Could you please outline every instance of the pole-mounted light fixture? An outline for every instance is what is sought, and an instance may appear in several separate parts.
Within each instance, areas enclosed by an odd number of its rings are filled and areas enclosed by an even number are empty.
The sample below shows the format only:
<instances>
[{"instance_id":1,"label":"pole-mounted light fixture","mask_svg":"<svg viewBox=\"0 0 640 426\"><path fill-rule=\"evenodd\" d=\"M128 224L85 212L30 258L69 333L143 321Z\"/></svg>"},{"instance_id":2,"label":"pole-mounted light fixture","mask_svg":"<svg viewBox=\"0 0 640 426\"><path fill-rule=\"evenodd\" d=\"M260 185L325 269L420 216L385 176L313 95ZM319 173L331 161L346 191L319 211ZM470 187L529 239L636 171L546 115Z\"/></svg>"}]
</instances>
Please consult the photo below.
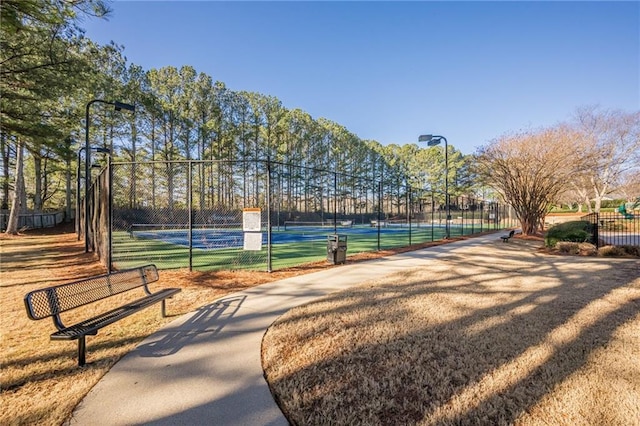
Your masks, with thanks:
<instances>
[{"instance_id":1,"label":"pole-mounted light fixture","mask_svg":"<svg viewBox=\"0 0 640 426\"><path fill-rule=\"evenodd\" d=\"M120 111L123 109L134 112L135 110L135 106L133 105L117 101L114 101L113 104L115 108L116 111Z\"/></svg>"},{"instance_id":2,"label":"pole-mounted light fixture","mask_svg":"<svg viewBox=\"0 0 640 426\"><path fill-rule=\"evenodd\" d=\"M420 135L418 139L419 142L427 142L428 147L432 147L438 145L443 139L445 144L445 193L446 215L446 239L450 239L450 222L451 218L448 185L448 144L447 139L443 136L427 134L428 135Z\"/></svg>"}]
</instances>

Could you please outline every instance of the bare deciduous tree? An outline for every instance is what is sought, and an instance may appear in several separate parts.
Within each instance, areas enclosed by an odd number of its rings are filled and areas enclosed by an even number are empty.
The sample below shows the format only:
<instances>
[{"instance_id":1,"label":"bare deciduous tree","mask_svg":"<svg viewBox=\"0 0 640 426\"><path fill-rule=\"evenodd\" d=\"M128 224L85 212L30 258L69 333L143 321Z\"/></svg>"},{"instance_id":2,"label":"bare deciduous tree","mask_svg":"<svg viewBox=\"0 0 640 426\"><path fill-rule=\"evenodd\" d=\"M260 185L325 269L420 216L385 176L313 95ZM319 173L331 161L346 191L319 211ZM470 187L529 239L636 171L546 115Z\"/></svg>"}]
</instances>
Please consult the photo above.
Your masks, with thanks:
<instances>
[{"instance_id":1,"label":"bare deciduous tree","mask_svg":"<svg viewBox=\"0 0 640 426\"><path fill-rule=\"evenodd\" d=\"M607 195L622 189L623 180L627 174L640 173L640 112L628 113L616 110L602 110L596 107L585 107L578 110L573 125L585 154L589 155L590 159L589 167L582 172L575 175L572 181L575 190L583 196L591 211L591 199L594 203L593 210L599 213L603 197Z\"/></svg>"},{"instance_id":2,"label":"bare deciduous tree","mask_svg":"<svg viewBox=\"0 0 640 426\"><path fill-rule=\"evenodd\" d=\"M552 128L502 136L479 150L478 157L478 171L488 185L502 195L504 199L514 207L521 225L523 234L530 235L538 233L544 225L544 218L551 203L556 200L561 193L567 189L572 177L584 169L585 159L580 149L576 147L576 141L580 140L572 130L566 126L559 126Z\"/></svg>"},{"instance_id":3,"label":"bare deciduous tree","mask_svg":"<svg viewBox=\"0 0 640 426\"><path fill-rule=\"evenodd\" d=\"M620 181L620 185L618 189L619 193L628 201L632 201L636 198L640 197L640 171L634 170L627 173L623 174Z\"/></svg>"}]
</instances>

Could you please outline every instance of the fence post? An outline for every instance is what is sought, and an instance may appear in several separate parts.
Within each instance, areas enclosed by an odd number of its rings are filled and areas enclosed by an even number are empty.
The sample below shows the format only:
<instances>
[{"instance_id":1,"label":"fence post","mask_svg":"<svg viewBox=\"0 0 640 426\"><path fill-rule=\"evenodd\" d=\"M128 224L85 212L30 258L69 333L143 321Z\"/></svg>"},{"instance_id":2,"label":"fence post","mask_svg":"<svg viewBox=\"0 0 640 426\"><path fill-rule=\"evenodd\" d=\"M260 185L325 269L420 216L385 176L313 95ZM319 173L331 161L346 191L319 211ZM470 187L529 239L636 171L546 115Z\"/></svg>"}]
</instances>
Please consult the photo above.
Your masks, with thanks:
<instances>
[{"instance_id":1,"label":"fence post","mask_svg":"<svg viewBox=\"0 0 640 426\"><path fill-rule=\"evenodd\" d=\"M378 185L378 198L377 221L377 251L380 251L380 242L381 232L380 228L381 222L382 196L382 180L379 180Z\"/></svg>"},{"instance_id":2,"label":"fence post","mask_svg":"<svg viewBox=\"0 0 640 426\"><path fill-rule=\"evenodd\" d=\"M333 233L337 235L337 203L338 199L337 184L337 172L334 172L334 188L333 195L334 199L333 208Z\"/></svg>"},{"instance_id":3,"label":"fence post","mask_svg":"<svg viewBox=\"0 0 640 426\"><path fill-rule=\"evenodd\" d=\"M456 196L456 198L458 206L458 210L460 211L461 223L461 236L465 236L465 219L464 200L464 196Z\"/></svg>"},{"instance_id":4,"label":"fence post","mask_svg":"<svg viewBox=\"0 0 640 426\"><path fill-rule=\"evenodd\" d=\"M434 222L435 218L434 214L435 204L434 193L432 189L431 194L431 227L431 242L435 241L434 240Z\"/></svg>"},{"instance_id":5,"label":"fence post","mask_svg":"<svg viewBox=\"0 0 640 426\"><path fill-rule=\"evenodd\" d=\"M471 212L471 235L475 234L474 233L475 225L475 215L476 203L475 205L476 200L472 198L468 199L468 208Z\"/></svg>"},{"instance_id":6,"label":"fence post","mask_svg":"<svg viewBox=\"0 0 640 426\"><path fill-rule=\"evenodd\" d=\"M191 272L193 269L193 210L192 177L192 168L193 162L191 159L188 163L187 190L187 200L188 222L188 232L189 254L189 271Z\"/></svg>"},{"instance_id":7,"label":"fence post","mask_svg":"<svg viewBox=\"0 0 640 426\"><path fill-rule=\"evenodd\" d=\"M271 217L272 213L271 198L271 162L269 156L267 159L267 172L266 193L267 215L267 272L272 273L272 228Z\"/></svg>"},{"instance_id":8,"label":"fence post","mask_svg":"<svg viewBox=\"0 0 640 426\"><path fill-rule=\"evenodd\" d=\"M442 221L442 210L440 204L439 206L438 213L439 227L439 229ZM446 231L448 228L448 221L445 221L445 237L446 235ZM445 203L446 201L446 194L445 196ZM443 237L442 239L444 239Z\"/></svg>"},{"instance_id":9,"label":"fence post","mask_svg":"<svg viewBox=\"0 0 640 426\"><path fill-rule=\"evenodd\" d=\"M108 235L107 258L107 272L110 274L112 271L112 262L113 240L112 232L113 224L113 171L112 167L111 154L107 158L107 179L108 177L107 189L108 193L107 198L107 231Z\"/></svg>"},{"instance_id":10,"label":"fence post","mask_svg":"<svg viewBox=\"0 0 640 426\"><path fill-rule=\"evenodd\" d=\"M595 222L593 227L594 229L594 236L596 249L598 249L600 248L599 241L599 213L596 213L595 218Z\"/></svg>"},{"instance_id":11,"label":"fence post","mask_svg":"<svg viewBox=\"0 0 640 426\"><path fill-rule=\"evenodd\" d=\"M409 246L413 245L412 244L412 228L411 224L412 200L411 186L407 184L407 200L406 204L407 214L407 218L409 229Z\"/></svg>"}]
</instances>

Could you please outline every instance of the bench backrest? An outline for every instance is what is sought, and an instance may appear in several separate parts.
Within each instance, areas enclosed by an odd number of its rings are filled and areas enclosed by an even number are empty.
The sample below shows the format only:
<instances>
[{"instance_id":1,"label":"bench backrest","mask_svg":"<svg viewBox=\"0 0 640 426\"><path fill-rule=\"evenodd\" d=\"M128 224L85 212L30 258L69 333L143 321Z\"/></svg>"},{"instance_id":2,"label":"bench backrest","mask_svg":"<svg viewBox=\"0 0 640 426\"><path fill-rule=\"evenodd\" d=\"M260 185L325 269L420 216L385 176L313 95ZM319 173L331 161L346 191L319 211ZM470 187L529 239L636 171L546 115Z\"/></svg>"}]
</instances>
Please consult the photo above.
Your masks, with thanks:
<instances>
[{"instance_id":1,"label":"bench backrest","mask_svg":"<svg viewBox=\"0 0 640 426\"><path fill-rule=\"evenodd\" d=\"M66 284L58 285L32 291L27 294L24 299L29 318L36 320L58 315L63 312L142 286L160 279L155 265L147 265L142 267L120 271L110 274L96 276ZM149 290L145 286L145 291Z\"/></svg>"}]
</instances>

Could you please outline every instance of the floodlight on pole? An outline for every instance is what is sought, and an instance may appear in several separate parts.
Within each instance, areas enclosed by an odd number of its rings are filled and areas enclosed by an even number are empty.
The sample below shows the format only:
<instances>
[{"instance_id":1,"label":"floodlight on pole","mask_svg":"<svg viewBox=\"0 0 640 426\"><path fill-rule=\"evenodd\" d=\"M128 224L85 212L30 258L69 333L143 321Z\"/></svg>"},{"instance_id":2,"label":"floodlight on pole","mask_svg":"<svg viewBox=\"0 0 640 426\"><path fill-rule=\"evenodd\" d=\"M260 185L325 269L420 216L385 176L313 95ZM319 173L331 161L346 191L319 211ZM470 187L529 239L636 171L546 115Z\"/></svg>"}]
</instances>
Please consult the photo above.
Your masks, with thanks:
<instances>
[{"instance_id":1,"label":"floodlight on pole","mask_svg":"<svg viewBox=\"0 0 640 426\"><path fill-rule=\"evenodd\" d=\"M432 147L438 145L443 139L445 144L445 190L446 224L446 239L450 239L450 222L451 218L448 185L448 143L447 139L443 136L427 134L428 135L420 135L418 139L419 142L427 142L428 147Z\"/></svg>"},{"instance_id":2,"label":"floodlight on pole","mask_svg":"<svg viewBox=\"0 0 640 426\"><path fill-rule=\"evenodd\" d=\"M133 105L117 101L114 101L113 104L115 108L116 111L121 111L122 109L134 112L135 110L135 106Z\"/></svg>"},{"instance_id":3,"label":"floodlight on pole","mask_svg":"<svg viewBox=\"0 0 640 426\"><path fill-rule=\"evenodd\" d=\"M87 103L85 111L85 177L84 224L85 248L85 253L89 252L89 204L90 169L90 155L89 136L90 118L89 113L91 105L95 103L102 103L104 104L113 105L116 111L119 111L123 109L130 111L135 112L135 106L133 105L117 101L107 101L99 99L93 99Z\"/></svg>"}]
</instances>

